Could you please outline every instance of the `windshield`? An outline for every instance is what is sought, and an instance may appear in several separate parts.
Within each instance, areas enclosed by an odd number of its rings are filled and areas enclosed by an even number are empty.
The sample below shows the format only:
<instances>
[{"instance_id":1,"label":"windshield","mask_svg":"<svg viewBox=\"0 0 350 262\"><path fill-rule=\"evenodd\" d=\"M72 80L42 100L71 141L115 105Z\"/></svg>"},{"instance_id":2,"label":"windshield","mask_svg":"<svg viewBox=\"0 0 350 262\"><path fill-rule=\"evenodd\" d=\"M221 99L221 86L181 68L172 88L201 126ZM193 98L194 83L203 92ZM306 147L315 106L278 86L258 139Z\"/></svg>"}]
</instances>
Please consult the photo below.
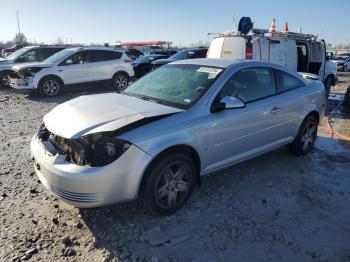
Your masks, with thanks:
<instances>
[{"instance_id":1,"label":"windshield","mask_svg":"<svg viewBox=\"0 0 350 262\"><path fill-rule=\"evenodd\" d=\"M67 49L60 51L44 60L43 63L46 63L51 64L59 62L63 59L74 53L75 51Z\"/></svg>"},{"instance_id":2,"label":"windshield","mask_svg":"<svg viewBox=\"0 0 350 262\"><path fill-rule=\"evenodd\" d=\"M23 48L22 48L14 52L5 58L5 60L15 60L26 52L31 48L29 47L25 47Z\"/></svg>"},{"instance_id":3,"label":"windshield","mask_svg":"<svg viewBox=\"0 0 350 262\"><path fill-rule=\"evenodd\" d=\"M163 55L145 55L147 56L143 56L135 60L135 63L147 63L156 59L163 58L167 57Z\"/></svg>"},{"instance_id":4,"label":"windshield","mask_svg":"<svg viewBox=\"0 0 350 262\"><path fill-rule=\"evenodd\" d=\"M205 93L212 85L224 69L221 68L197 65L179 65L177 64L173 65L169 64L158 69L140 79L128 87L123 93L170 106L182 109L187 109L194 105Z\"/></svg>"},{"instance_id":5,"label":"windshield","mask_svg":"<svg viewBox=\"0 0 350 262\"><path fill-rule=\"evenodd\" d=\"M178 60L187 59L191 57L194 53L193 51L183 51L179 52L171 56L169 59L174 59Z\"/></svg>"}]
</instances>

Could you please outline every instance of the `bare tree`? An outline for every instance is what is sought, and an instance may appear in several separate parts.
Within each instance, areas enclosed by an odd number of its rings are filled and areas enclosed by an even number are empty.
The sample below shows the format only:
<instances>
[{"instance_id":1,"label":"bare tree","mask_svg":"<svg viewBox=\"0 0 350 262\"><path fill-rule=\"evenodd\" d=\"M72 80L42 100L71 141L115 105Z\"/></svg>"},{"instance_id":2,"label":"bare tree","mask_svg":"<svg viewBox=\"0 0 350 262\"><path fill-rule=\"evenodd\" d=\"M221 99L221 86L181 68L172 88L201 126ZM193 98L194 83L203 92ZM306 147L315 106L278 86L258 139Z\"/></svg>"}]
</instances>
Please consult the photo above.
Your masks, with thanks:
<instances>
[{"instance_id":1,"label":"bare tree","mask_svg":"<svg viewBox=\"0 0 350 262\"><path fill-rule=\"evenodd\" d=\"M14 43L19 44L19 43L26 44L27 42L27 37L22 33L18 34L16 34L13 40Z\"/></svg>"}]
</instances>

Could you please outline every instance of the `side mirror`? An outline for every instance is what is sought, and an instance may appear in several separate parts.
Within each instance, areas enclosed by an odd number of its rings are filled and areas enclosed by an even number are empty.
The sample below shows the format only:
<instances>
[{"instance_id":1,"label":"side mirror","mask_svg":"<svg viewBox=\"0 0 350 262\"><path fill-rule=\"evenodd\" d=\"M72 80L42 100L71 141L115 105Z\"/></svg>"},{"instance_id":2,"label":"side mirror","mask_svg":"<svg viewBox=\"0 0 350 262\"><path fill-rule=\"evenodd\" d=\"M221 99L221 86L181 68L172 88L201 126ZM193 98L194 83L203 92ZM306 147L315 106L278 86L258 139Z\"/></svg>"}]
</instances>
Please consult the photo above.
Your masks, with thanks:
<instances>
[{"instance_id":1,"label":"side mirror","mask_svg":"<svg viewBox=\"0 0 350 262\"><path fill-rule=\"evenodd\" d=\"M214 103L211 109L211 112L217 112L222 111L226 109L231 109L244 108L245 106L244 102L239 99L235 97L229 96L225 96L218 102Z\"/></svg>"},{"instance_id":2,"label":"side mirror","mask_svg":"<svg viewBox=\"0 0 350 262\"><path fill-rule=\"evenodd\" d=\"M69 60L66 60L65 65L69 65L73 64L73 62L70 58Z\"/></svg>"}]
</instances>

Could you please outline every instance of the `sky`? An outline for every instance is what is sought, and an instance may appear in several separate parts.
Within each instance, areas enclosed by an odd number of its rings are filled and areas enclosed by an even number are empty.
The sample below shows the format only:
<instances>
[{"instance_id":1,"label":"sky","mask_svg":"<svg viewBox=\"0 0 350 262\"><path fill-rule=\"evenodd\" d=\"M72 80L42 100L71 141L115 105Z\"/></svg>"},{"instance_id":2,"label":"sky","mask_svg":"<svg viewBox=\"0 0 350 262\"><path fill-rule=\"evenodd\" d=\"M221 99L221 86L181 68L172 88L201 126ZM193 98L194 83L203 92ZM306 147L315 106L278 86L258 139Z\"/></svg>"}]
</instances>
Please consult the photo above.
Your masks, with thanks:
<instances>
[{"instance_id":1,"label":"sky","mask_svg":"<svg viewBox=\"0 0 350 262\"><path fill-rule=\"evenodd\" d=\"M16 13L18 9L21 30L30 41L52 43L60 36L65 42L82 43L108 43L132 41L157 40L171 41L178 46L184 46L201 41L205 42L211 39L206 33L213 32L218 33L231 30L236 19L237 23L242 16L250 16L254 23L254 28L269 28L272 18L276 19L277 30L282 30L284 23L288 22L290 31L297 31L302 26L302 33L309 33L318 34L321 38L325 38L327 43L337 44L342 43L350 43L350 21L349 17L350 5L350 0L280 0L276 1L272 0L212 0L208 1L184 0L169 1L165 0L67 0L0 0L0 4L2 11L0 15L0 41L12 40L14 36L18 31L17 26Z\"/></svg>"}]
</instances>

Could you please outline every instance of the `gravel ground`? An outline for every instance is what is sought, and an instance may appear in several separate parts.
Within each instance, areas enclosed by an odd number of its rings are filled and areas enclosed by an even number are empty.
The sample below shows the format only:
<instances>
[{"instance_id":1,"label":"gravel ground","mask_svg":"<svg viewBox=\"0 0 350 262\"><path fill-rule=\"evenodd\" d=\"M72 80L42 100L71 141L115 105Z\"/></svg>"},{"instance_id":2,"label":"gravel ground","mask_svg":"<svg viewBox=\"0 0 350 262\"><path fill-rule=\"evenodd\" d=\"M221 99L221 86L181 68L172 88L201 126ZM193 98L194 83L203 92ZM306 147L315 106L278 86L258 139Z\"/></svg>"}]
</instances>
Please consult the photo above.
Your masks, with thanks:
<instances>
[{"instance_id":1,"label":"gravel ground","mask_svg":"<svg viewBox=\"0 0 350 262\"><path fill-rule=\"evenodd\" d=\"M0 261L16 261L20 260L43 261L251 261L350 261L350 145L344 141L331 138L325 133L320 133L314 149L309 155L302 157L292 156L285 147L204 178L201 186L196 189L189 202L177 213L168 217L161 217L147 213L138 201L106 208L92 209L80 209L71 207L50 195L40 183L33 170L29 152L29 143L43 116L57 104L83 94L81 90L63 94L59 98L51 99L18 93L8 89L0 91L0 186L1 190L0 203L1 234L0 243ZM348 117L335 117L338 126L348 126ZM334 90L344 92L344 88L336 86ZM348 75L343 76L345 83L349 83ZM102 92L95 89L88 93Z\"/></svg>"}]
</instances>

